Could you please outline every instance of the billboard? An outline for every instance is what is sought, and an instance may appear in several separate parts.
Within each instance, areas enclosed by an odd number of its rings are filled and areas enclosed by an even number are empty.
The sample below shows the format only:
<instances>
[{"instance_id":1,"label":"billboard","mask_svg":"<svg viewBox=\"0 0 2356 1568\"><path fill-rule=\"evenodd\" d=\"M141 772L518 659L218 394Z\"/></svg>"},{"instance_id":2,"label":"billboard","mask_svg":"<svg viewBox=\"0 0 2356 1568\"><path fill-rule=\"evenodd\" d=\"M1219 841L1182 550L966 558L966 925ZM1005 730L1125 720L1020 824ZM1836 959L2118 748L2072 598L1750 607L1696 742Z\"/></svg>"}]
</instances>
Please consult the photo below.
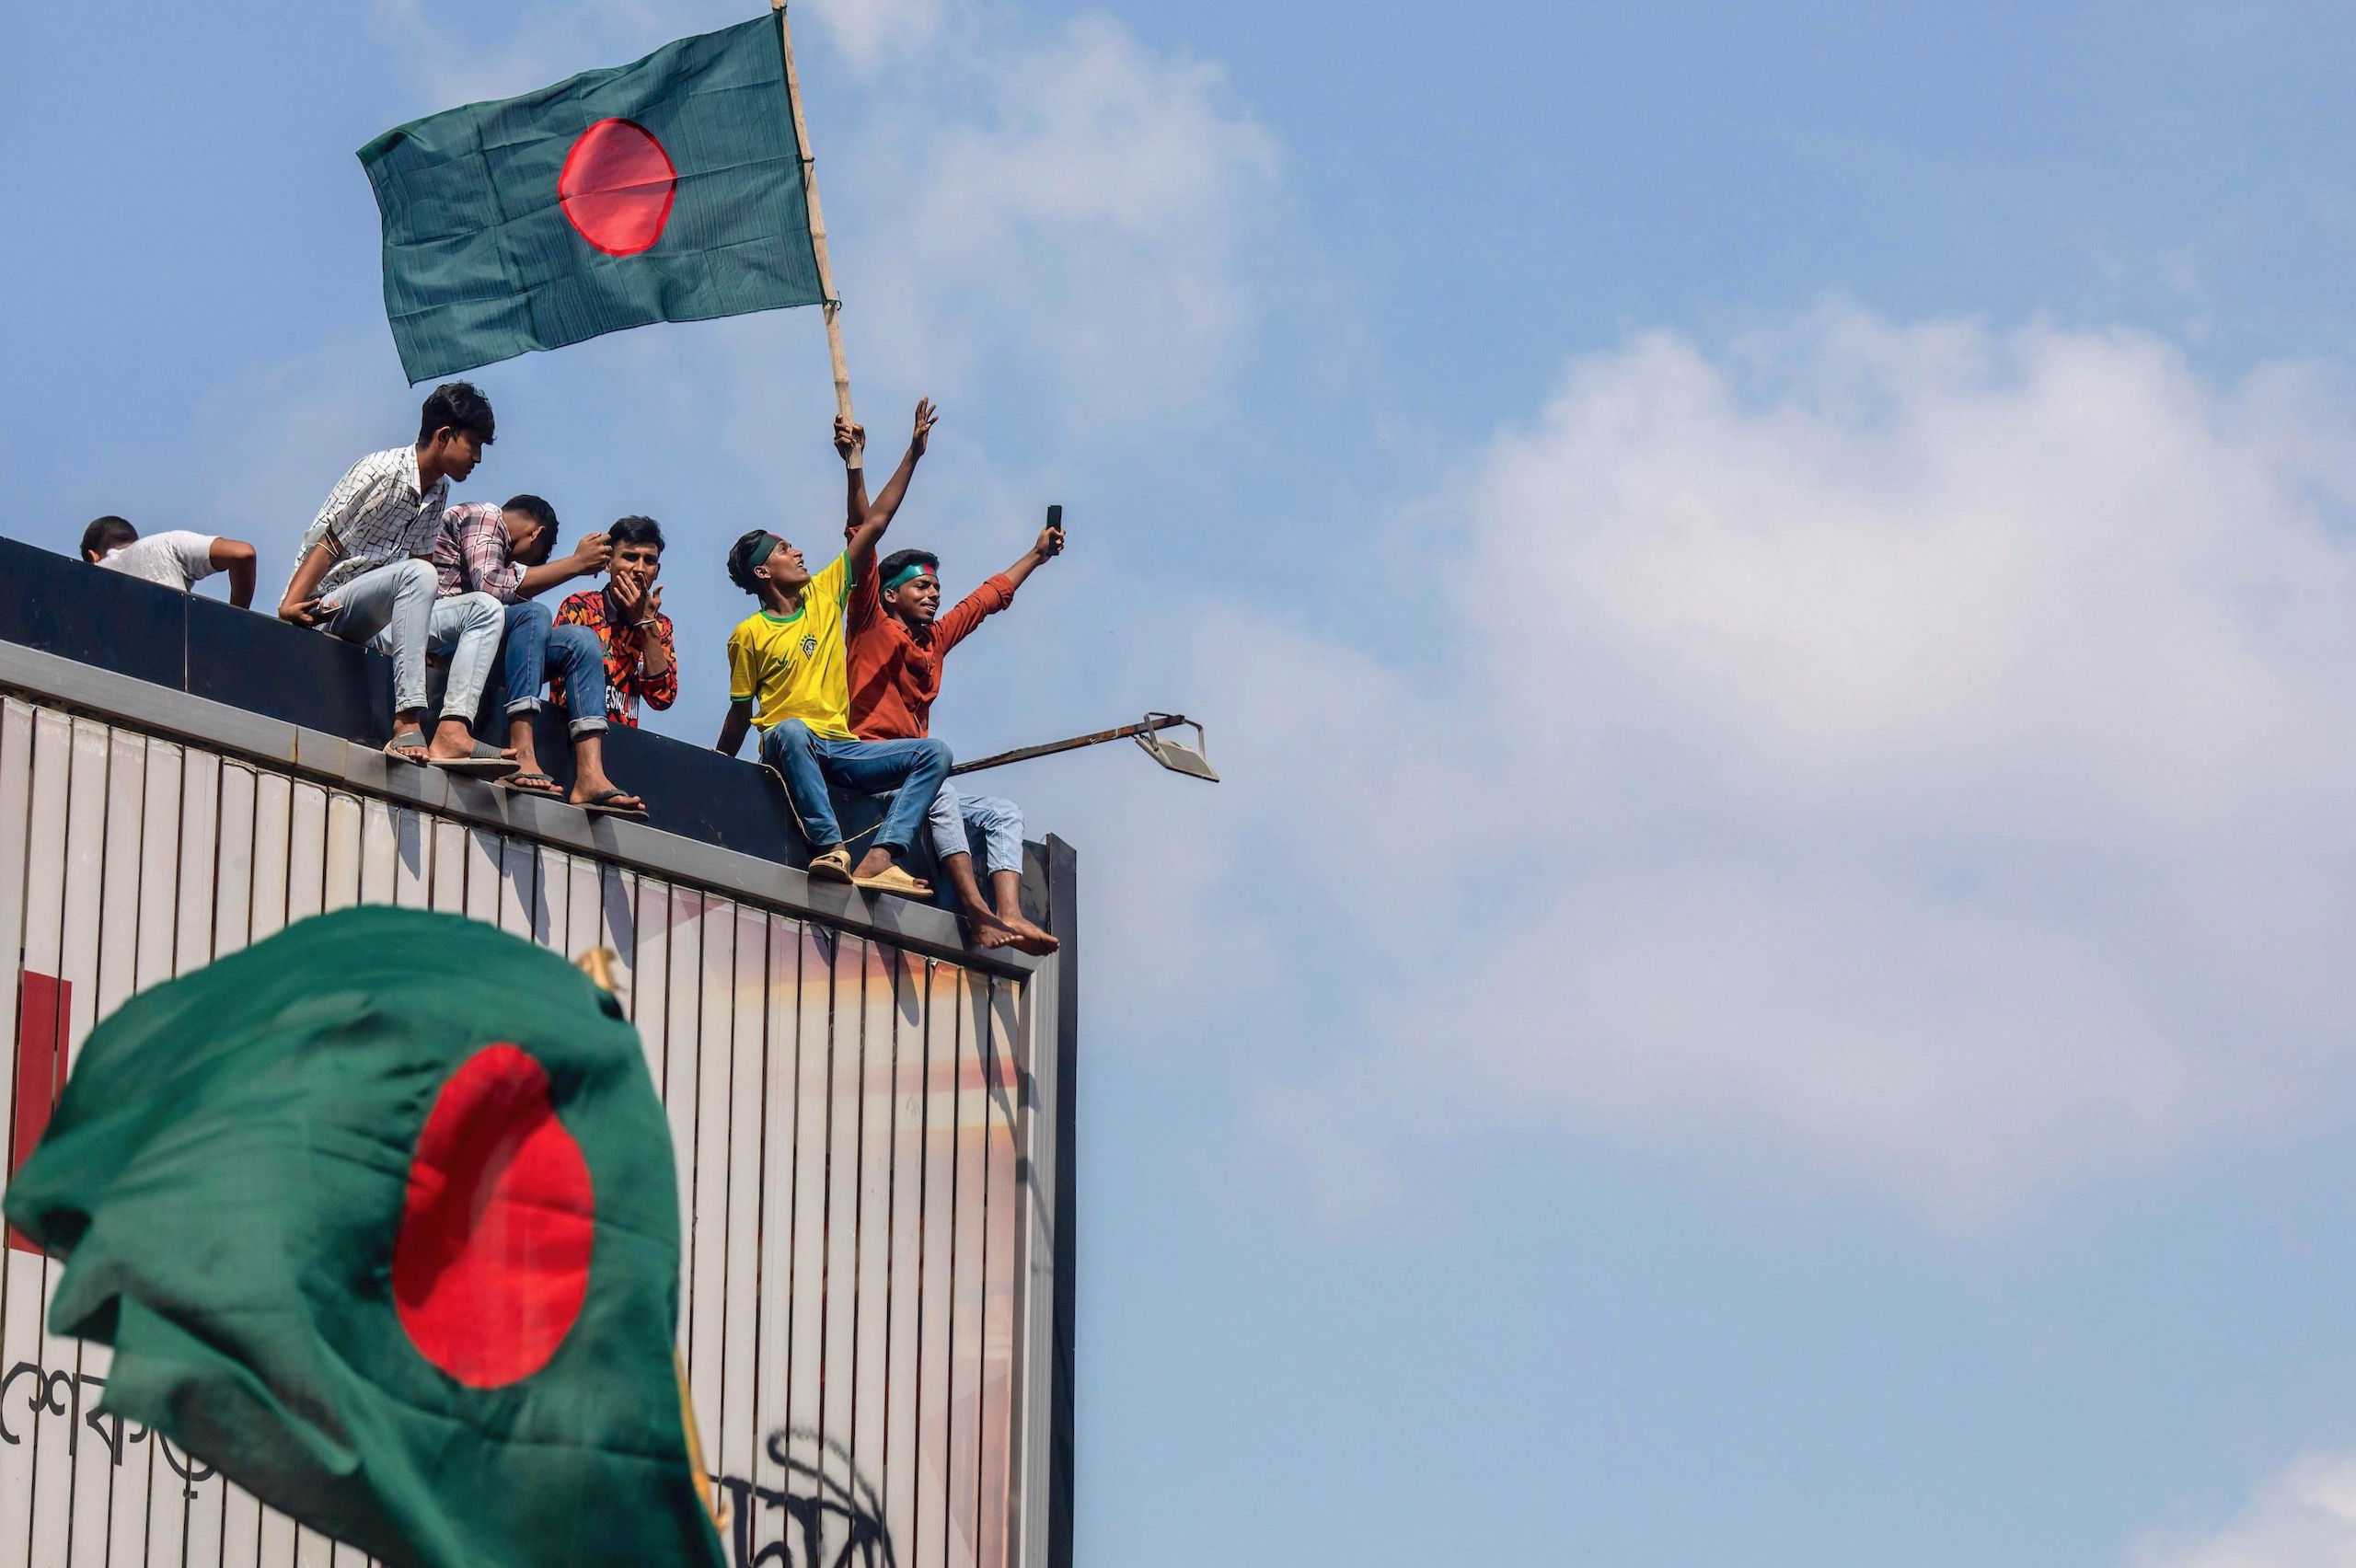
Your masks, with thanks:
<instances>
[{"instance_id":1,"label":"billboard","mask_svg":"<svg viewBox=\"0 0 2356 1568\"><path fill-rule=\"evenodd\" d=\"M680 1341L708 1461L732 1510L730 1552L741 1568L1011 1568L1046 1563L1054 1246L1034 1183L1054 1171L1053 967L1028 974L926 955L830 926L809 911L576 850L172 736L170 727L114 721L12 696L0 708L0 950L15 974L0 989L0 1037L11 1043L0 1100L11 1173L37 1141L75 1055L93 1026L133 993L326 909L381 902L464 914L571 955L603 945L622 957L621 998L637 1025L676 1138L683 1212ZM355 1568L366 1559L271 1511L159 1435L98 1412L109 1351L46 1333L43 1309L62 1270L13 1234L0 1259L0 1568Z\"/></svg>"}]
</instances>

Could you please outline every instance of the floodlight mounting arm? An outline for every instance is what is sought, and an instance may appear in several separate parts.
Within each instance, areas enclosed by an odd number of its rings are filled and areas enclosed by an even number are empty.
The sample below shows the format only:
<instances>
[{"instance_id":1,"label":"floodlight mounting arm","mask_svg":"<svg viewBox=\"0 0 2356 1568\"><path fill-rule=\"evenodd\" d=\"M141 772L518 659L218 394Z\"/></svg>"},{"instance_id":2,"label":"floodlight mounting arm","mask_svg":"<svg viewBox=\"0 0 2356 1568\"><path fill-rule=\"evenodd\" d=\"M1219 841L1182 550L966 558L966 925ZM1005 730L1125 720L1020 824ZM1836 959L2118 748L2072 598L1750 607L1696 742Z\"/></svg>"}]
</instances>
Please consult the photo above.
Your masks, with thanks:
<instances>
[{"instance_id":1,"label":"floodlight mounting arm","mask_svg":"<svg viewBox=\"0 0 2356 1568\"><path fill-rule=\"evenodd\" d=\"M1161 767L1216 783L1220 780L1207 760L1202 726L1181 714L1149 713L1138 723L1055 742L1011 750L953 767L952 775L961 775L1088 747L1125 738L1134 738ZM1157 738L1159 732L1184 726L1194 730L1197 740L1193 748Z\"/></svg>"}]
</instances>

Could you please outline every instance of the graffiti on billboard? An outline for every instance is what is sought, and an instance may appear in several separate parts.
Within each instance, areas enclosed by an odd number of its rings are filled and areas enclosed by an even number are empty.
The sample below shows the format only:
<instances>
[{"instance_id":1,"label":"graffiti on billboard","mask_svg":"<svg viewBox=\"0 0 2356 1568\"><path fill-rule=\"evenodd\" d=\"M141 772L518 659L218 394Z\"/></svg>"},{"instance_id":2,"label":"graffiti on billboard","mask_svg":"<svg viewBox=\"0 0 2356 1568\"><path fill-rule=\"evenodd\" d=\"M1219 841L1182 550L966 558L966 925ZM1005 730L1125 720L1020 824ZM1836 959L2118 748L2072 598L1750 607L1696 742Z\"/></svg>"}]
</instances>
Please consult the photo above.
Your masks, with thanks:
<instances>
[{"instance_id":1,"label":"graffiti on billboard","mask_svg":"<svg viewBox=\"0 0 2356 1568\"><path fill-rule=\"evenodd\" d=\"M881 1495L856 1470L845 1447L804 1428L774 1432L767 1439L768 1455L789 1477L784 1488L770 1488L739 1477L718 1478L731 1503L733 1561L737 1568L897 1568ZM783 1536L755 1549L756 1536L768 1533L756 1517L756 1509L783 1514Z\"/></svg>"},{"instance_id":2,"label":"graffiti on billboard","mask_svg":"<svg viewBox=\"0 0 2356 1568\"><path fill-rule=\"evenodd\" d=\"M0 1441L14 1447L24 1440L8 1420L9 1402L20 1378L29 1378L25 1407L37 1418L43 1413L67 1416L67 1456L77 1454L81 1431L87 1427L107 1447L112 1466L123 1465L126 1447L152 1438L172 1470L180 1479L187 1497L196 1498L196 1485L218 1472L191 1456L185 1455L158 1434L98 1407L95 1396L86 1414L83 1405L83 1390L103 1391L106 1379L86 1372L51 1371L29 1360L16 1363L0 1380Z\"/></svg>"},{"instance_id":3,"label":"graffiti on billboard","mask_svg":"<svg viewBox=\"0 0 2356 1568\"><path fill-rule=\"evenodd\" d=\"M730 1503L733 1559L737 1568L898 1568L881 1494L853 1464L845 1445L804 1429L773 1432L765 1444L769 1457L789 1477L784 1487L775 1489L735 1475L714 1478ZM200 1483L218 1474L212 1467L175 1447L164 1435L97 1407L107 1380L84 1371L52 1371L30 1360L17 1362L0 1379L0 1443L16 1447L28 1437L9 1419L19 1393L28 1412L67 1417L66 1452L76 1455L85 1428L103 1444L114 1467L123 1465L126 1447L152 1440L192 1501ZM771 1534L756 1516L781 1515L781 1536L756 1548L756 1537Z\"/></svg>"},{"instance_id":4,"label":"graffiti on billboard","mask_svg":"<svg viewBox=\"0 0 2356 1568\"><path fill-rule=\"evenodd\" d=\"M773 1432L765 1444L770 1458L789 1478L783 1487L766 1486L743 1477L723 1475L714 1479L730 1502L733 1560L739 1568L899 1568L880 1493L856 1469L845 1446L805 1429ZM113 1467L123 1465L127 1447L152 1440L191 1501L198 1496L197 1487L219 1472L178 1448L161 1435L98 1407L107 1380L87 1372L51 1370L29 1360L17 1363L0 1379L0 1443L16 1447L31 1435L10 1421L19 1395L30 1414L66 1417L66 1453L77 1454L85 1429L104 1446ZM756 1548L756 1539L773 1533L761 1520L768 1515L782 1516L780 1536Z\"/></svg>"}]
</instances>

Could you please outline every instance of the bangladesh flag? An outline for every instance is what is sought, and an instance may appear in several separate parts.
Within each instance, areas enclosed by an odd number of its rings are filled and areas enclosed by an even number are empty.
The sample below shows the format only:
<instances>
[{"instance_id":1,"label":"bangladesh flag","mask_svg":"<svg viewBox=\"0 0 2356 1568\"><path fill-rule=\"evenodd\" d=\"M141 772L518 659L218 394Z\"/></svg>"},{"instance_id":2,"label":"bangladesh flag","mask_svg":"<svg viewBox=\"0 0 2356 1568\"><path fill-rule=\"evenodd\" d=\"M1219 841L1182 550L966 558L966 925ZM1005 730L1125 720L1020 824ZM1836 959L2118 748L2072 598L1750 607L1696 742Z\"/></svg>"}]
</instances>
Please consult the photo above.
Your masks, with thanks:
<instances>
[{"instance_id":1,"label":"bangladesh flag","mask_svg":"<svg viewBox=\"0 0 2356 1568\"><path fill-rule=\"evenodd\" d=\"M590 72L523 97L448 110L392 130L360 150L382 214L386 307L405 371L412 383L631 327L823 303L803 186L803 164L783 65L780 12L673 43L626 67Z\"/></svg>"},{"instance_id":2,"label":"bangladesh flag","mask_svg":"<svg viewBox=\"0 0 2356 1568\"><path fill-rule=\"evenodd\" d=\"M671 1139L635 1033L611 997L556 955L459 917L372 907L321 917L127 1002L85 1044L45 1136L6 1193L7 1217L67 1264L51 1309L52 1331L114 1345L102 1408L156 1429L294 1517L401 1568L722 1568L722 1545L696 1494L674 1357L680 1243Z\"/></svg>"}]
</instances>

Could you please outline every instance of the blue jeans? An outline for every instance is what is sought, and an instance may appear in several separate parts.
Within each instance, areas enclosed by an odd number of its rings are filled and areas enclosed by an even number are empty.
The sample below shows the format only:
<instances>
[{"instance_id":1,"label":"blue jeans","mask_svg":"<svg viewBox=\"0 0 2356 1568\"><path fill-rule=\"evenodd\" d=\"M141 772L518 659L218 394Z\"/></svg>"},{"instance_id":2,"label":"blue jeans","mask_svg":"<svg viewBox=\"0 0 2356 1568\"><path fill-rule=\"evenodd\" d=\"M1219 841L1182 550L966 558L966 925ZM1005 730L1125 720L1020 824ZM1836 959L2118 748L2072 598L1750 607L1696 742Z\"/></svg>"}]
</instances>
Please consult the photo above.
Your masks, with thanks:
<instances>
[{"instance_id":1,"label":"blue jeans","mask_svg":"<svg viewBox=\"0 0 2356 1568\"><path fill-rule=\"evenodd\" d=\"M540 705L539 691L551 674L564 679L570 733L574 736L600 732L607 727L604 649L595 631L580 626L553 627L551 611L537 602L525 600L505 606L505 649L502 668L507 718L537 711Z\"/></svg>"},{"instance_id":2,"label":"blue jeans","mask_svg":"<svg viewBox=\"0 0 2356 1568\"><path fill-rule=\"evenodd\" d=\"M983 847L977 855L988 872L1023 870L1022 840L1024 825L1020 807L999 797L961 795L953 785L944 782L935 796L928 814L936 856L944 860L953 854L975 853L971 841L977 836Z\"/></svg>"},{"instance_id":3,"label":"blue jeans","mask_svg":"<svg viewBox=\"0 0 2356 1568\"><path fill-rule=\"evenodd\" d=\"M929 738L870 742L835 739L815 734L800 720L789 720L761 733L760 759L781 775L803 835L814 850L823 851L843 842L827 788L830 783L870 796L897 790L892 804L877 832L876 844L897 857L906 853L953 763L947 744Z\"/></svg>"}]
</instances>

